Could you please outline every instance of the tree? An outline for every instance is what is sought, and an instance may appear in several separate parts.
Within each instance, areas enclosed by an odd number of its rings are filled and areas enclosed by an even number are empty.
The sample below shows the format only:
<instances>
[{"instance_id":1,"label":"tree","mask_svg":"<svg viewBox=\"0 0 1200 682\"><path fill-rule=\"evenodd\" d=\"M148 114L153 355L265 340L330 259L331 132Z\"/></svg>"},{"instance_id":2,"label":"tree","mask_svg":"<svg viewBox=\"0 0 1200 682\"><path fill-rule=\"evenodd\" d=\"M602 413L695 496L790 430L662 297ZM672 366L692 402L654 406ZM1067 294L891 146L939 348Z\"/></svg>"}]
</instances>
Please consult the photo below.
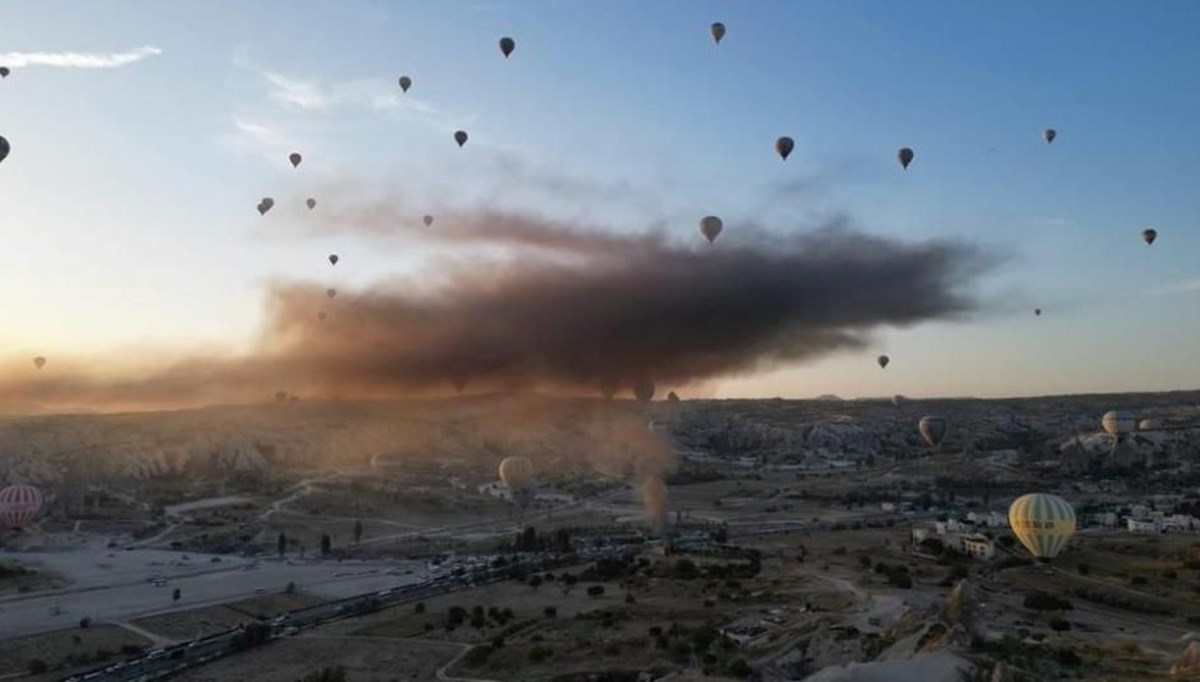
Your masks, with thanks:
<instances>
[{"instance_id":1,"label":"tree","mask_svg":"<svg viewBox=\"0 0 1200 682\"><path fill-rule=\"evenodd\" d=\"M285 588L285 593L289 595L293 595L296 591L296 587L294 582L290 581Z\"/></svg>"},{"instance_id":2,"label":"tree","mask_svg":"<svg viewBox=\"0 0 1200 682\"><path fill-rule=\"evenodd\" d=\"M331 537L327 534L323 534L321 538L321 551L322 555L327 555L331 552L332 541Z\"/></svg>"},{"instance_id":3,"label":"tree","mask_svg":"<svg viewBox=\"0 0 1200 682\"><path fill-rule=\"evenodd\" d=\"M284 557L286 550L287 543L287 539L284 533L280 532L277 538L277 552L280 558Z\"/></svg>"},{"instance_id":4,"label":"tree","mask_svg":"<svg viewBox=\"0 0 1200 682\"><path fill-rule=\"evenodd\" d=\"M601 585L592 585L587 588L587 593L589 597L595 598L603 595L606 589Z\"/></svg>"},{"instance_id":5,"label":"tree","mask_svg":"<svg viewBox=\"0 0 1200 682\"><path fill-rule=\"evenodd\" d=\"M174 588L172 596L173 602L177 603L181 597L181 592L180 588Z\"/></svg>"},{"instance_id":6,"label":"tree","mask_svg":"<svg viewBox=\"0 0 1200 682\"><path fill-rule=\"evenodd\" d=\"M81 618L79 622L79 629L86 629L90 626L91 622L91 617L86 617Z\"/></svg>"},{"instance_id":7,"label":"tree","mask_svg":"<svg viewBox=\"0 0 1200 682\"><path fill-rule=\"evenodd\" d=\"M543 611L544 617L547 618L555 618L557 615L557 610L555 606L546 606Z\"/></svg>"},{"instance_id":8,"label":"tree","mask_svg":"<svg viewBox=\"0 0 1200 682\"><path fill-rule=\"evenodd\" d=\"M359 544L362 536L363 530L363 526L361 520L356 519L353 527L353 536L355 544Z\"/></svg>"},{"instance_id":9,"label":"tree","mask_svg":"<svg viewBox=\"0 0 1200 682\"><path fill-rule=\"evenodd\" d=\"M529 586L535 590L542 584L543 580L540 575L535 575L530 578L528 582Z\"/></svg>"},{"instance_id":10,"label":"tree","mask_svg":"<svg viewBox=\"0 0 1200 682\"><path fill-rule=\"evenodd\" d=\"M421 614L425 613L426 608L424 602L417 602L414 608L414 612L417 614Z\"/></svg>"}]
</instances>

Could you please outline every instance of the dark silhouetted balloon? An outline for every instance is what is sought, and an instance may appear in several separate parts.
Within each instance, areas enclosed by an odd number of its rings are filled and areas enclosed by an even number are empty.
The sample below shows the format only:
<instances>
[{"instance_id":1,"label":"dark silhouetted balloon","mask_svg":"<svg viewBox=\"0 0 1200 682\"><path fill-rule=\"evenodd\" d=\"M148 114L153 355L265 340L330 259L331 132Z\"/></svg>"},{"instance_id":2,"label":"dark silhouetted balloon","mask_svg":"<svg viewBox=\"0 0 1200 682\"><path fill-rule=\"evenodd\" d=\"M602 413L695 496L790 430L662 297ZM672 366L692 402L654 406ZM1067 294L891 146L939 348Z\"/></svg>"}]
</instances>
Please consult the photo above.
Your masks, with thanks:
<instances>
[{"instance_id":1,"label":"dark silhouetted balloon","mask_svg":"<svg viewBox=\"0 0 1200 682\"><path fill-rule=\"evenodd\" d=\"M464 130L459 130L454 133L454 138L460 148L465 145L468 139L468 135Z\"/></svg>"},{"instance_id":2,"label":"dark silhouetted balloon","mask_svg":"<svg viewBox=\"0 0 1200 682\"><path fill-rule=\"evenodd\" d=\"M305 203L309 210L315 209L316 204L316 200L312 198L308 198Z\"/></svg>"},{"instance_id":3,"label":"dark silhouetted balloon","mask_svg":"<svg viewBox=\"0 0 1200 682\"><path fill-rule=\"evenodd\" d=\"M1056 130L1052 128L1048 128L1043 131L1042 136L1045 142L1048 144L1053 142L1057 135Z\"/></svg>"},{"instance_id":4,"label":"dark silhouetted balloon","mask_svg":"<svg viewBox=\"0 0 1200 682\"><path fill-rule=\"evenodd\" d=\"M288 157L290 161L294 168L301 164L302 158L300 154L293 152Z\"/></svg>"},{"instance_id":5,"label":"dark silhouetted balloon","mask_svg":"<svg viewBox=\"0 0 1200 682\"><path fill-rule=\"evenodd\" d=\"M904 169L906 169L912 161L914 157L914 153L911 148L903 147L898 150L897 155L897 159Z\"/></svg>"},{"instance_id":6,"label":"dark silhouetted balloon","mask_svg":"<svg viewBox=\"0 0 1200 682\"><path fill-rule=\"evenodd\" d=\"M9 142L2 136L0 136L0 162L2 162L8 155L11 149Z\"/></svg>"},{"instance_id":7,"label":"dark silhouetted balloon","mask_svg":"<svg viewBox=\"0 0 1200 682\"><path fill-rule=\"evenodd\" d=\"M282 391L277 391L275 394L275 400L281 403L286 401L287 397L286 392Z\"/></svg>"},{"instance_id":8,"label":"dark silhouetted balloon","mask_svg":"<svg viewBox=\"0 0 1200 682\"><path fill-rule=\"evenodd\" d=\"M714 242L723 229L723 222L719 217L710 215L702 218L699 224L700 232L706 237L710 244Z\"/></svg>"},{"instance_id":9,"label":"dark silhouetted balloon","mask_svg":"<svg viewBox=\"0 0 1200 682\"><path fill-rule=\"evenodd\" d=\"M890 358L886 355L881 355L877 357L877 362L881 368L886 368L890 362Z\"/></svg>"},{"instance_id":10,"label":"dark silhouetted balloon","mask_svg":"<svg viewBox=\"0 0 1200 682\"><path fill-rule=\"evenodd\" d=\"M787 136L781 136L774 142L774 149L783 160L786 160L793 150L794 148L794 140Z\"/></svg>"},{"instance_id":11,"label":"dark silhouetted balloon","mask_svg":"<svg viewBox=\"0 0 1200 682\"><path fill-rule=\"evenodd\" d=\"M33 361L37 369L42 369L45 365L47 361L45 357L41 356L38 356L33 359Z\"/></svg>"},{"instance_id":12,"label":"dark silhouetted balloon","mask_svg":"<svg viewBox=\"0 0 1200 682\"><path fill-rule=\"evenodd\" d=\"M7 67L0 67L0 78L4 78L8 77L10 73L10 69Z\"/></svg>"},{"instance_id":13,"label":"dark silhouetted balloon","mask_svg":"<svg viewBox=\"0 0 1200 682\"><path fill-rule=\"evenodd\" d=\"M680 398L674 391L670 391L667 396L667 401L669 402L676 403L680 402Z\"/></svg>"},{"instance_id":14,"label":"dark silhouetted balloon","mask_svg":"<svg viewBox=\"0 0 1200 682\"><path fill-rule=\"evenodd\" d=\"M274 204L274 200L269 197L264 197L260 202L257 209L260 215L265 215L272 208Z\"/></svg>"},{"instance_id":15,"label":"dark silhouetted balloon","mask_svg":"<svg viewBox=\"0 0 1200 682\"><path fill-rule=\"evenodd\" d=\"M1157 231L1153 229L1147 229L1142 231L1142 237L1147 245L1152 245L1157 237ZM2 158L2 154L0 154L0 158Z\"/></svg>"},{"instance_id":16,"label":"dark silhouetted balloon","mask_svg":"<svg viewBox=\"0 0 1200 682\"><path fill-rule=\"evenodd\" d=\"M326 294L328 298L332 299L336 297L337 293L336 289L332 288L328 288L330 289L327 289Z\"/></svg>"},{"instance_id":17,"label":"dark silhouetted balloon","mask_svg":"<svg viewBox=\"0 0 1200 682\"><path fill-rule=\"evenodd\" d=\"M1038 308L1034 310L1036 316L1041 316L1042 312L1042 309Z\"/></svg>"},{"instance_id":18,"label":"dark silhouetted balloon","mask_svg":"<svg viewBox=\"0 0 1200 682\"><path fill-rule=\"evenodd\" d=\"M340 260L338 255L334 254L330 254L328 257L329 262L333 265L336 265Z\"/></svg>"},{"instance_id":19,"label":"dark silhouetted balloon","mask_svg":"<svg viewBox=\"0 0 1200 682\"><path fill-rule=\"evenodd\" d=\"M423 222L426 227L428 227L432 225L434 221L433 215L425 215L423 218Z\"/></svg>"},{"instance_id":20,"label":"dark silhouetted balloon","mask_svg":"<svg viewBox=\"0 0 1200 682\"><path fill-rule=\"evenodd\" d=\"M918 425L918 429L922 437L930 446L937 447L944 439L947 429L947 422L943 417L931 415L920 418Z\"/></svg>"},{"instance_id":21,"label":"dark silhouetted balloon","mask_svg":"<svg viewBox=\"0 0 1200 682\"><path fill-rule=\"evenodd\" d=\"M328 314L324 311L319 311L317 315L318 319L322 321L326 320Z\"/></svg>"},{"instance_id":22,"label":"dark silhouetted balloon","mask_svg":"<svg viewBox=\"0 0 1200 682\"><path fill-rule=\"evenodd\" d=\"M506 59L511 55L515 48L515 41L509 37L502 37L499 41L499 48Z\"/></svg>"},{"instance_id":23,"label":"dark silhouetted balloon","mask_svg":"<svg viewBox=\"0 0 1200 682\"><path fill-rule=\"evenodd\" d=\"M726 32L726 28L724 24L720 22L714 22L710 28L710 34L715 43L719 44Z\"/></svg>"},{"instance_id":24,"label":"dark silhouetted balloon","mask_svg":"<svg viewBox=\"0 0 1200 682\"><path fill-rule=\"evenodd\" d=\"M647 378L636 383L633 389L634 395L637 400L644 403L648 402L653 398L655 391L655 384Z\"/></svg>"},{"instance_id":25,"label":"dark silhouetted balloon","mask_svg":"<svg viewBox=\"0 0 1200 682\"><path fill-rule=\"evenodd\" d=\"M412 80L407 76L401 76L399 79L399 84L403 92L407 92L412 84Z\"/></svg>"},{"instance_id":26,"label":"dark silhouetted balloon","mask_svg":"<svg viewBox=\"0 0 1200 682\"><path fill-rule=\"evenodd\" d=\"M451 380L452 385L458 393L462 393L469 383L469 378L465 373L459 372L454 375Z\"/></svg>"}]
</instances>

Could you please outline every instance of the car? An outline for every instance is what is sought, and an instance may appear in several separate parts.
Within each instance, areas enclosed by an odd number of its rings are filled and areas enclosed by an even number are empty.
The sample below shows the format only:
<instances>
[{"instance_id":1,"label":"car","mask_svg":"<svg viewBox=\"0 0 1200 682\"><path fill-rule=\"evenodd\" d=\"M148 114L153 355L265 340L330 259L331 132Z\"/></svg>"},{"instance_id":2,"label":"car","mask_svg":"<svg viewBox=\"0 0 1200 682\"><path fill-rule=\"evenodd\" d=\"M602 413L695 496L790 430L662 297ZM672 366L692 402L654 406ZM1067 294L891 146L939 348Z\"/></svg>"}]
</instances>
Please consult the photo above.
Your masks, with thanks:
<instances>
[{"instance_id":1,"label":"car","mask_svg":"<svg viewBox=\"0 0 1200 682\"><path fill-rule=\"evenodd\" d=\"M299 632L299 628L295 626L288 626L284 632L285 636L296 636Z\"/></svg>"},{"instance_id":2,"label":"car","mask_svg":"<svg viewBox=\"0 0 1200 682\"><path fill-rule=\"evenodd\" d=\"M167 655L167 651L164 647L150 651L145 657L146 660L156 660L164 657Z\"/></svg>"}]
</instances>

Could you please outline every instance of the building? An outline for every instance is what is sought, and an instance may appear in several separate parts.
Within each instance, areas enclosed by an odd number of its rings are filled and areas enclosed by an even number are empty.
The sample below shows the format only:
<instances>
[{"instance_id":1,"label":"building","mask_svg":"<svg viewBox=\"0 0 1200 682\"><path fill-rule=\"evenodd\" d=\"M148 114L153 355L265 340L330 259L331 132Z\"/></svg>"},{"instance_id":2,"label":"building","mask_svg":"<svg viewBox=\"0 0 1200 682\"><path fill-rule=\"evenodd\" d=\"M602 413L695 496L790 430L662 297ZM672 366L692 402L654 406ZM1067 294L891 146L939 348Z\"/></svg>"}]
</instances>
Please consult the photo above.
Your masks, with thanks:
<instances>
[{"instance_id":1,"label":"building","mask_svg":"<svg viewBox=\"0 0 1200 682\"><path fill-rule=\"evenodd\" d=\"M1196 528L1198 520L1193 516L1186 514L1172 514L1174 515L1164 516L1159 522L1160 526L1163 530L1176 531L1190 531Z\"/></svg>"},{"instance_id":2,"label":"building","mask_svg":"<svg viewBox=\"0 0 1200 682\"><path fill-rule=\"evenodd\" d=\"M1159 533L1159 523L1153 519L1145 518L1131 518L1127 518L1127 527L1130 533L1148 534Z\"/></svg>"},{"instance_id":3,"label":"building","mask_svg":"<svg viewBox=\"0 0 1200 682\"><path fill-rule=\"evenodd\" d=\"M962 551L976 559L989 560L994 556L995 550L994 544L992 540L983 535L978 534L975 534L962 537Z\"/></svg>"},{"instance_id":4,"label":"building","mask_svg":"<svg viewBox=\"0 0 1200 682\"><path fill-rule=\"evenodd\" d=\"M505 500L511 500L512 496L511 491L507 485L502 482L496 481L477 486L477 489L480 494L490 495L498 499Z\"/></svg>"}]
</instances>

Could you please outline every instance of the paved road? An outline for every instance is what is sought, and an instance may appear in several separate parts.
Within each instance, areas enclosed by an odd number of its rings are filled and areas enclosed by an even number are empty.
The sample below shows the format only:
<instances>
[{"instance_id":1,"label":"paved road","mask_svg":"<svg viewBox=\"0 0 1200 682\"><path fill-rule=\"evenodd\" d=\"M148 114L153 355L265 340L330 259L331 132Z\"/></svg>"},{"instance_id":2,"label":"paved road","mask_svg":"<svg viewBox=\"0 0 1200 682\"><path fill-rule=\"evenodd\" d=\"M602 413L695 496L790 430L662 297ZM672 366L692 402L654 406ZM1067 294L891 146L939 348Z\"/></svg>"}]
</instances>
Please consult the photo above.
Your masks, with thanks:
<instances>
[{"instance_id":1,"label":"paved road","mask_svg":"<svg viewBox=\"0 0 1200 682\"><path fill-rule=\"evenodd\" d=\"M156 587L145 580L121 581L106 585L95 585L42 595L25 595L0 601L0 639L14 637L76 626L81 618L90 617L94 622L125 621L159 613L205 606L252 597L259 588L267 593L282 591L289 582L294 582L298 588L321 597L335 599L410 583L421 579L425 573L424 564L337 562L333 561L294 565L285 562L273 561L260 564L258 568L243 571L235 566L205 572L168 576L166 586ZM175 605L171 596L176 587L181 590L181 600ZM401 575L386 575L388 569L400 569ZM413 570L412 574L404 575L403 570Z\"/></svg>"}]
</instances>

